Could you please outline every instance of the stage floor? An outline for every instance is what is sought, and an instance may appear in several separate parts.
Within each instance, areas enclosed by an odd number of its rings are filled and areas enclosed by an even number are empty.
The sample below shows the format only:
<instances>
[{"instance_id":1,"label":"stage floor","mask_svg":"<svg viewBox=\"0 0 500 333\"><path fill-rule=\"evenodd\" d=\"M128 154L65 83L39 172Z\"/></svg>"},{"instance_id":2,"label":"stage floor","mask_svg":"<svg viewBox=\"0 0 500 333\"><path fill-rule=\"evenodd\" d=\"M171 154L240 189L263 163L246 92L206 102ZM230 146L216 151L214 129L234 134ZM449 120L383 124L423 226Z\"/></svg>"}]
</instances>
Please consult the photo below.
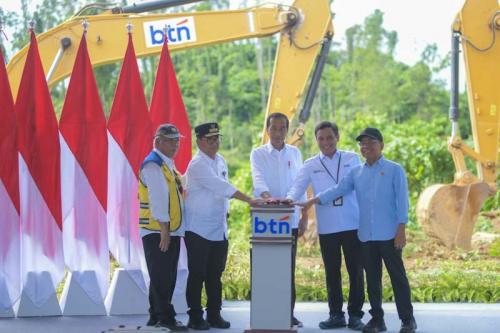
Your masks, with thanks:
<instances>
[{"instance_id":1,"label":"stage floor","mask_svg":"<svg viewBox=\"0 0 500 333\"><path fill-rule=\"evenodd\" d=\"M418 332L425 333L440 333L444 332L463 333L471 333L496 332L500 326L500 304L439 303L430 304L416 303L413 307L418 326ZM140 314L135 316L101 316L79 317L48 317L26 318L0 318L0 333L84 333L88 332L97 333L122 325L133 326L144 325L148 317ZM309 333L323 331L318 328L318 323L328 317L328 308L326 303L297 303L295 314L304 323L304 327L299 329L300 332ZM210 332L223 333L242 332L249 327L249 302L225 302L222 313L225 319L231 321L231 329L225 330L211 329ZM384 304L386 326L389 333L398 332L400 324L394 303ZM181 314L176 318L186 324L187 314ZM354 332L345 328L333 330L337 332ZM367 312L363 320L366 324L370 316ZM369 304L365 304L364 309L365 313L369 308Z\"/></svg>"}]
</instances>

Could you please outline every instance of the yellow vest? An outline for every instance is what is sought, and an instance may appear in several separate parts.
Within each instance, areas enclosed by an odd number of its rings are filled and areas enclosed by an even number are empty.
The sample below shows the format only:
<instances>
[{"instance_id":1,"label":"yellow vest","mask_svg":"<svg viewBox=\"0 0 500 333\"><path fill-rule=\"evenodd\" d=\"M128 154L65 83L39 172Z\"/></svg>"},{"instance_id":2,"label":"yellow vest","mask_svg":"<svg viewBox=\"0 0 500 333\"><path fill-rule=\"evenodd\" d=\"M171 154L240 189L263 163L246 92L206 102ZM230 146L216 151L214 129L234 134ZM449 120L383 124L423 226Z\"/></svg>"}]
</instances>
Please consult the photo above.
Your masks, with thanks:
<instances>
[{"instance_id":1,"label":"yellow vest","mask_svg":"<svg viewBox=\"0 0 500 333\"><path fill-rule=\"evenodd\" d=\"M181 194L182 190L180 179L175 169L171 172L167 166L156 152L152 151L145 159L141 166L141 170L148 163L153 162L160 166L163 174L167 182L169 190L169 214L170 218L169 227L170 231L176 231L182 225L182 209L181 202L182 198ZM139 176L139 201L140 205L139 218L139 225L140 227L148 230L159 231L160 227L159 221L151 217L149 197L147 186L142 181Z\"/></svg>"}]
</instances>

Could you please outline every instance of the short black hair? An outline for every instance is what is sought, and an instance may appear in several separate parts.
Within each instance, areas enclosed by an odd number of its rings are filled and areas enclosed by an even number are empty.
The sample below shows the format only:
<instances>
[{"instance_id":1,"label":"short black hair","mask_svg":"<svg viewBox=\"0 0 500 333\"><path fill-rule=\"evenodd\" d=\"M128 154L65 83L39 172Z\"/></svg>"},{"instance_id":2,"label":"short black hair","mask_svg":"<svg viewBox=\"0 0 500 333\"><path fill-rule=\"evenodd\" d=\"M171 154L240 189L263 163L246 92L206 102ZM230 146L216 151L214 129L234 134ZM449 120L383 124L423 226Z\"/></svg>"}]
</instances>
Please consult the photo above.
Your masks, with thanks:
<instances>
[{"instance_id":1,"label":"short black hair","mask_svg":"<svg viewBox=\"0 0 500 333\"><path fill-rule=\"evenodd\" d=\"M315 130L315 136L316 136L318 131L327 128L331 128L336 136L338 137L339 135L339 130L337 124L334 122L326 121L322 121L316 125Z\"/></svg>"},{"instance_id":2,"label":"short black hair","mask_svg":"<svg viewBox=\"0 0 500 333\"><path fill-rule=\"evenodd\" d=\"M289 126L289 121L288 117L284 114L279 112L275 112L270 114L269 114L266 120L266 129L270 127L271 121L273 119L277 119L281 118L286 120L286 127L288 130Z\"/></svg>"}]
</instances>

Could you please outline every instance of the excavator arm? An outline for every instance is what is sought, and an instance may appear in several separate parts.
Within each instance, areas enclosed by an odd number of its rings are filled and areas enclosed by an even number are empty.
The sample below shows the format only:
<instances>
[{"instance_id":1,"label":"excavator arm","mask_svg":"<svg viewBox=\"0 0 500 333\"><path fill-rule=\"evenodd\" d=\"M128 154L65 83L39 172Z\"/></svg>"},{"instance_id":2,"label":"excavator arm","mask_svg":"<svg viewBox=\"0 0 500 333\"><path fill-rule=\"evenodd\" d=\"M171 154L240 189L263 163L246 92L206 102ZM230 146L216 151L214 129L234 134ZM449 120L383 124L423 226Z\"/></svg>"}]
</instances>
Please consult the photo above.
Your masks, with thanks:
<instances>
[{"instance_id":1,"label":"excavator arm","mask_svg":"<svg viewBox=\"0 0 500 333\"><path fill-rule=\"evenodd\" d=\"M429 235L438 237L449 247L457 246L466 249L470 249L473 230L480 210L486 198L497 190L496 177L497 179L500 130L500 94L496 80L500 75L500 42L497 35L500 31L500 8L497 0L466 0L462 9L457 15L452 27L452 84L450 114L452 125L452 133L449 140L448 149L452 155L456 170L454 183L450 185L435 184L422 192L417 205L417 216L424 229ZM462 46L466 70L467 88L471 123L474 145L473 149L462 141L458 128L458 59L460 42ZM476 165L476 174L466 166L465 157L472 159Z\"/></svg>"},{"instance_id":2,"label":"excavator arm","mask_svg":"<svg viewBox=\"0 0 500 333\"><path fill-rule=\"evenodd\" d=\"M328 0L297 0L290 6L274 5L235 10L164 14L150 14L130 13L130 11L139 11L140 7L130 6L127 10L117 9L92 16L75 16L58 26L37 36L41 59L50 87L70 75L73 67L79 41L83 32L82 23L86 19L90 26L87 33L87 42L92 66L98 66L123 60L127 43L127 24L133 25L133 37L135 50L138 57L160 54L165 28L168 35L170 51L175 51L252 38L259 38L279 34L279 40L266 114L273 112L283 112L292 119L296 114L320 49L325 41L330 41L334 33ZM7 69L14 98L16 97L28 49L27 45L16 54L8 64ZM193 2L188 0L165 0L155 2L160 4L156 9L161 7L161 3L175 2L179 4Z\"/></svg>"}]
</instances>

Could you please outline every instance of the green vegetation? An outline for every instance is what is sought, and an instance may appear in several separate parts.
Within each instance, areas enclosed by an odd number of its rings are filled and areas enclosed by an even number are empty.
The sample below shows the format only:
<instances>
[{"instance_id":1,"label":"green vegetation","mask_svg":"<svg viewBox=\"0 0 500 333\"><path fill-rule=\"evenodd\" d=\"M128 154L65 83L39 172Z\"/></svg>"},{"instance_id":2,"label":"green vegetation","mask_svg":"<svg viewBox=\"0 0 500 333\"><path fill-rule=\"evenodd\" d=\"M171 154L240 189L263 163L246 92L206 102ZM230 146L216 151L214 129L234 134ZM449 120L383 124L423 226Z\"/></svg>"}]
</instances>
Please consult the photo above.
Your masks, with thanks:
<instances>
[{"instance_id":1,"label":"green vegetation","mask_svg":"<svg viewBox=\"0 0 500 333\"><path fill-rule=\"evenodd\" d=\"M314 124L321 120L334 120L340 125L342 148L358 151L353 138L366 125L380 127L386 139L385 155L403 165L408 175L411 204L409 231L409 243L405 250L406 262L414 299L418 301L435 302L441 301L500 302L500 237L490 243L477 243L470 252L448 249L424 235L416 221L414 209L419 193L429 184L453 182L454 166L445 144L451 129L447 117L449 95L445 83L437 79L437 75L448 68L448 56L440 57L436 45L430 45L422 52L420 61L412 65L401 63L394 58L394 51L398 41L397 33L383 28L383 12L376 11L362 23L347 30L345 47L335 41L332 47L306 130L306 137L301 149L305 158L317 152L312 132ZM180 86L192 125L211 120L220 121L224 134L221 151L228 161L232 182L247 193L251 193L251 181L248 160L251 149L259 143L277 40L271 39L242 41L172 54ZM249 299L249 207L233 201L230 215L230 255L225 276L224 293L226 299ZM299 300L326 300L323 269L317 243L300 244L297 276ZM74 0L44 0L36 10L36 32L45 31L75 13ZM23 11L19 13L6 13L0 7L0 17L7 26L15 27L16 32L12 38L13 49L5 53L10 56L28 42L26 31L30 18L27 9L28 0L21 0ZM94 69L105 111L109 112L121 63L116 63ZM500 234L500 191L486 201L475 231ZM139 59L146 96L150 98L158 57ZM462 135L467 142L471 143L466 94L460 96L461 115L459 121ZM64 84L59 84L51 90L56 112L60 112L65 92ZM229 1L211 1L187 7L194 9L226 9ZM384 276L384 298L392 300L392 292L386 276ZM339 40L344 36L336 36L333 41Z\"/></svg>"},{"instance_id":2,"label":"green vegetation","mask_svg":"<svg viewBox=\"0 0 500 333\"><path fill-rule=\"evenodd\" d=\"M412 300L419 302L478 302L493 303L500 302L500 238L489 245L477 244L472 251L451 250L425 235L415 220L414 211L408 230L408 243L404 251L405 263L412 290ZM224 298L242 300L249 299L250 293L249 275L250 277L249 256L250 247L248 240L250 234L249 207L239 202L232 203L229 225L230 229L230 254L224 278ZM297 285L297 299L304 301L327 301L323 264L317 242L306 243L302 241L299 245L296 277ZM483 214L476 225L476 231L500 233L500 216L489 217ZM236 186L249 192L251 188L251 179L249 167L240 168L233 178ZM394 301L393 294L388 275L384 272L383 281L383 290L384 301ZM348 280L344 277L343 282L344 297L348 296ZM414 182L414 186L426 186L415 179L409 178L410 183ZM411 166L411 157L400 159ZM425 167L427 173L433 164L429 162ZM343 267L342 275L347 278L347 273ZM421 124L423 133L425 131L425 124ZM427 129L432 128L433 124L429 124ZM423 149L429 153L432 149ZM415 196L412 200L414 208ZM433 132L428 132L430 138Z\"/></svg>"}]
</instances>

